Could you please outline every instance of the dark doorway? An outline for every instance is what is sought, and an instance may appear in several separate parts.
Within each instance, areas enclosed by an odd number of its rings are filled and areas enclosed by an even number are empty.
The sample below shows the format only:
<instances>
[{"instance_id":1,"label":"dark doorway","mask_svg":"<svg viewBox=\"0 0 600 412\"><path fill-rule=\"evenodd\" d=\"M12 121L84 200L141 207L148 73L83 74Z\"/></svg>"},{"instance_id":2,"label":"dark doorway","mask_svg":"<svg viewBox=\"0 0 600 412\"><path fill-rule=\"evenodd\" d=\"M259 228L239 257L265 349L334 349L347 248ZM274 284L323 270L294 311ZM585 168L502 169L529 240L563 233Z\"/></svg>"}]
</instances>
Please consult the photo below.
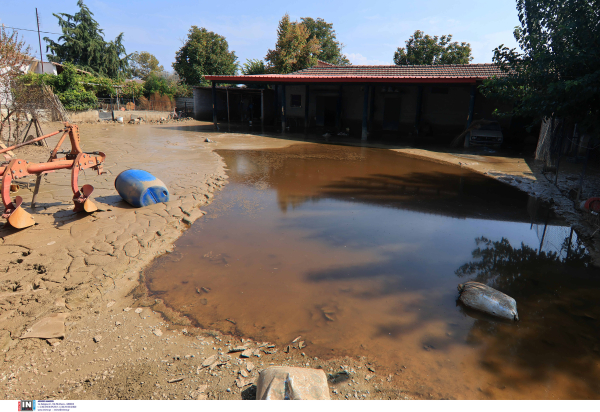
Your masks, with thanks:
<instances>
[{"instance_id":1,"label":"dark doorway","mask_svg":"<svg viewBox=\"0 0 600 412\"><path fill-rule=\"evenodd\" d=\"M386 97L384 101L383 126L383 130L392 131L397 131L399 128L400 119L401 101L399 97Z\"/></svg>"},{"instance_id":2,"label":"dark doorway","mask_svg":"<svg viewBox=\"0 0 600 412\"><path fill-rule=\"evenodd\" d=\"M337 96L316 96L316 126L335 127L336 122Z\"/></svg>"}]
</instances>

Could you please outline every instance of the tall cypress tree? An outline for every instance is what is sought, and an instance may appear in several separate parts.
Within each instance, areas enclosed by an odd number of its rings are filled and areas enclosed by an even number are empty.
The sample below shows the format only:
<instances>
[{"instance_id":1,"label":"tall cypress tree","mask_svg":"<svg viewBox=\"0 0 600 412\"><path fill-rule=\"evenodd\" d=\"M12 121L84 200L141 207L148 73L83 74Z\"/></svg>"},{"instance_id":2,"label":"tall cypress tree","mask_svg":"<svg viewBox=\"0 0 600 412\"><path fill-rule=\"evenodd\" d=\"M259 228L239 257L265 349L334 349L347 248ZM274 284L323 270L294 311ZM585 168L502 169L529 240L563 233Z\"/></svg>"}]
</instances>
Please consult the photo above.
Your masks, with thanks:
<instances>
[{"instance_id":1,"label":"tall cypress tree","mask_svg":"<svg viewBox=\"0 0 600 412\"><path fill-rule=\"evenodd\" d=\"M48 44L47 48L52 52L46 56L50 61L58 63L70 62L79 68L100 75L116 79L126 77L129 71L129 58L122 43L123 33L116 37L114 41L106 42L104 38L104 34L97 21L93 17L93 12L80 0L76 3L80 9L76 14L72 15L64 13L54 14L63 33L56 42L47 37L43 38Z\"/></svg>"}]
</instances>

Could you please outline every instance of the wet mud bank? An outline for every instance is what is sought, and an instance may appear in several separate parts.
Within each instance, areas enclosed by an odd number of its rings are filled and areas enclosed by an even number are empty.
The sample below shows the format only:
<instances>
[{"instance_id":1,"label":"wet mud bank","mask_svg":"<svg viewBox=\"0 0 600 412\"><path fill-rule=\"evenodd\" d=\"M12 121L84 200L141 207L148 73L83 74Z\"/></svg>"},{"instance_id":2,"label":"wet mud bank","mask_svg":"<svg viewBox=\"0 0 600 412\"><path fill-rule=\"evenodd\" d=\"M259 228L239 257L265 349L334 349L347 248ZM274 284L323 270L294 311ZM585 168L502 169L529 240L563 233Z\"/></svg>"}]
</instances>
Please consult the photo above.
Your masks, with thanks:
<instances>
[{"instance_id":1,"label":"wet mud bank","mask_svg":"<svg viewBox=\"0 0 600 412\"><path fill-rule=\"evenodd\" d=\"M422 285L412 283L398 304L398 284L385 277L394 264L379 264L382 275L377 283L354 272L361 285L341 286L347 273L315 269L310 280L317 293L305 299L313 304L306 324L346 328L345 343L327 351L327 334L285 332L277 339L270 329L234 313L222 318L227 305L238 312L248 307L243 299L231 306L232 296L242 297L252 289L252 278L231 283L237 291L201 284L196 292L193 279L184 279L173 269L173 282L184 294L180 301L167 296L167 288L157 291L144 269L151 263L150 272L164 261L174 265L186 260L173 244L183 233L195 231L206 222L193 223L206 214L217 223L227 207L211 202L229 196L230 172L225 170L227 159L240 171L257 164L268 170L274 159L254 160L265 150L319 145L287 139L245 134L213 132L212 125L194 121L184 125L81 125L83 150L101 150L107 153L106 175L84 174L79 182L95 185L93 197L101 210L91 215L73 215L68 174L56 172L45 176L37 209L26 208L39 224L20 233L7 227L0 229L0 252L3 264L0 273L0 392L5 399L233 399L250 398L258 371L272 364L321 367L331 376L332 399L365 399L518 398L520 391L506 391L507 384L492 379L487 387L480 384L448 387L431 378L443 364L442 380L456 375L461 357L441 353L447 342L440 344L441 323L462 332L446 331L460 342L470 328L442 317L434 322L418 310L423 297ZM342 208L342 215L352 215L352 201L391 210L389 192L400 184L389 170L365 180L346 180L347 170L328 182L330 186L326 194L313 190L320 174L318 168L301 190L280 184L276 211L302 209L303 205L333 202ZM582 366L584 379L595 379L595 341L589 329L599 317L588 305L586 296L568 292L561 308L579 323L567 342L546 334L546 344L579 353L579 341L583 339L584 354L568 357L570 363ZM121 202L112 185L117 174L128 168L142 168L160 177L172 191L173 202L135 210ZM408 202L416 213L424 207L435 217L440 204L445 214L468 220L466 213L481 213L491 219L500 209L472 199L478 206L469 210L460 203L444 203L413 197L412 190L448 197L447 186L456 193L456 171L443 171L447 178L438 189L423 176L406 180L402 203ZM392 348L380 342L357 354L347 319L356 300L371 302L370 313L381 318L379 335L397 339L408 331L415 331ZM24 333L46 318L58 313L66 314L64 339L19 339ZM338 212L304 211L301 227L307 238L326 239L327 247L339 248L339 234L315 233L310 220L335 218ZM587 397L592 387L574 379L570 368L562 368L563 391L544 395L539 388L536 397ZM511 329L483 322L473 329L473 343L491 348L501 332L511 337ZM542 366L528 362L513 375L505 370L502 379L526 387L529 379L545 380ZM200 257L212 272L224 274L238 261L209 248ZM279 263L263 252L272 273L272 283L258 283L271 294L282 288L292 290L298 283L282 281ZM390 371L372 352L406 354L406 345L418 345L429 359L411 355L393 360L398 368ZM260 211L262 196L243 196L237 212L248 221ZM371 267L373 245L366 243L364 251L349 254L348 262ZM516 162L485 169L513 175L529 173L529 166ZM29 148L17 156L42 162L48 158L45 149ZM409 253L408 245L390 247L384 243L375 245L386 256ZM292 314L279 324L286 325L305 309L291 301L284 311ZM593 291L585 268L575 273L580 289ZM29 203L34 181L20 181L19 193ZM491 372L505 362L507 354L485 359ZM272 183L258 175L251 188L268 192ZM449 160L434 152L426 154L440 162L474 162L461 156ZM299 238L293 244L310 253L325 253ZM229 350L239 345L253 350L250 359ZM249 159L235 160L232 151L256 151ZM223 234L211 228L203 235L206 242ZM373 326L373 321L358 317L354 327ZM543 293L553 296L561 282L558 271L555 290L550 285ZM307 172L294 165L288 174L302 176ZM197 308L212 309L217 301L217 309L198 317ZM341 159L356 161L362 155L337 155ZM190 274L207 273L206 266L197 266ZM454 300L438 294L446 309ZM399 312L412 314L399 324L396 317ZM528 214L521 209L511 219L524 219ZM194 294L194 306L188 307L186 293ZM257 262L250 262L240 273L255 269ZM323 257L343 262L345 254ZM248 252L255 237L239 248ZM482 250L498 247L494 244L481 243ZM391 302L380 301L384 291L390 296ZM551 389L561 380L553 375ZM294 154L292 158L305 158L307 153ZM469 253L477 246L472 237ZM148 296L146 282L154 293ZM258 317L257 307L249 311Z\"/></svg>"}]
</instances>

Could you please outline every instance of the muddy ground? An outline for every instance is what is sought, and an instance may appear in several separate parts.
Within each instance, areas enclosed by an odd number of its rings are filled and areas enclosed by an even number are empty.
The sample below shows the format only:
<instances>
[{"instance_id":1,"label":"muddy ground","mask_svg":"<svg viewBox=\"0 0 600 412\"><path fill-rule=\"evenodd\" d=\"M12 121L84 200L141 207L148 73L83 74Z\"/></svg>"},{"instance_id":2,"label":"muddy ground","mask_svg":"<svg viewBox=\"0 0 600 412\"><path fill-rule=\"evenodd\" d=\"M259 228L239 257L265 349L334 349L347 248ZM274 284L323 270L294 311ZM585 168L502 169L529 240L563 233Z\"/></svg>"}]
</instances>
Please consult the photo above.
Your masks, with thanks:
<instances>
[{"instance_id":1,"label":"muddy ground","mask_svg":"<svg viewBox=\"0 0 600 412\"><path fill-rule=\"evenodd\" d=\"M251 135L213 132L211 123L188 122L184 124L138 125L101 124L81 125L82 145L85 151L104 151L107 156L104 175L98 176L90 170L80 177L80 185L87 183L96 187L92 196L100 210L90 215L72 213L70 173L63 171L52 172L44 177L36 209L26 208L36 219L37 225L19 232L6 225L0 229L0 349L0 397L9 399L252 399L258 372L271 365L321 367L331 376L331 396L335 399L434 399L454 397L420 385L406 368L391 374L365 357L320 359L312 358L298 345L302 338L286 347L274 347L268 342L255 342L194 327L188 319L174 312L161 301L147 296L141 273L143 268L157 256L171 251L173 243L190 224L205 213L201 209L227 181L225 165L213 149L254 149L283 147L293 144L306 144L291 136L286 139ZM558 190L533 164L522 159L488 155L448 154L417 149L395 148L405 154L458 165L490 176L540 197L553 201L556 209L586 238L594 253L599 249L598 236L567 196L573 181L566 173ZM113 187L114 177L127 168L142 168L160 177L171 190L171 202L135 210L122 201ZM21 338L27 331L35 332L38 323L57 314L64 314L64 337L51 339ZM40 146L14 150L18 157L33 161L45 161L49 150ZM19 194L29 206L35 179L30 177L20 180ZM43 125L46 132L60 128L60 124ZM240 346L251 350L243 353L230 351ZM48 142L52 148L59 138L53 136Z\"/></svg>"}]
</instances>

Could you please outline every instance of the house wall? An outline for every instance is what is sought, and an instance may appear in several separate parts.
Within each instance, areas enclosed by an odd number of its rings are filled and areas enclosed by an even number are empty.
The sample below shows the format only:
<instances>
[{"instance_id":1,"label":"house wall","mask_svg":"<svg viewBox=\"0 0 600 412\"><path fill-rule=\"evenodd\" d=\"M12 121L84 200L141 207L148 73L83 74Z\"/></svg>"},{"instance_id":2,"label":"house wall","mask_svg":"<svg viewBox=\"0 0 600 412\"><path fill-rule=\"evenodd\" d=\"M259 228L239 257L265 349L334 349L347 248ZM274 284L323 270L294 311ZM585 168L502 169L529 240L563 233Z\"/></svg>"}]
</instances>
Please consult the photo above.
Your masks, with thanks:
<instances>
[{"instance_id":1,"label":"house wall","mask_svg":"<svg viewBox=\"0 0 600 412\"><path fill-rule=\"evenodd\" d=\"M469 111L471 84L423 84L422 91L420 126L422 134L443 138L456 136L465 129ZM370 119L370 135L388 134L403 136L416 134L415 122L417 113L418 92L419 84L370 84L368 108ZM341 131L349 130L351 136L361 136L364 98L364 85L342 85L341 91L342 101L341 107L342 113ZM286 125L292 129L303 130L306 99L305 101L305 85L286 85ZM309 128L317 126L317 116L316 109L318 96L339 96L341 86L334 84L317 84L310 85L309 110ZM474 120L482 118L491 119L493 110L500 105L487 99L477 91L475 101ZM397 99L395 108L399 108L397 116L398 121L393 126L393 130L385 130L384 118L386 99ZM302 106L297 108L290 107L293 93L301 96ZM508 127L506 119L502 127Z\"/></svg>"},{"instance_id":2,"label":"house wall","mask_svg":"<svg viewBox=\"0 0 600 412\"><path fill-rule=\"evenodd\" d=\"M229 89L229 117L232 122L248 121L252 112L255 121L259 120L261 115L260 98L260 94L255 90ZM213 121L212 96L212 88L196 87L193 90L194 118L198 120ZM217 88L216 92L217 96L217 118L219 122L227 122L228 118L227 97L227 91L223 88ZM265 123L269 125L273 123L275 114L274 97L274 91L270 89L263 90L265 114ZM249 110L249 103L253 103L253 107L252 111Z\"/></svg>"}]
</instances>

